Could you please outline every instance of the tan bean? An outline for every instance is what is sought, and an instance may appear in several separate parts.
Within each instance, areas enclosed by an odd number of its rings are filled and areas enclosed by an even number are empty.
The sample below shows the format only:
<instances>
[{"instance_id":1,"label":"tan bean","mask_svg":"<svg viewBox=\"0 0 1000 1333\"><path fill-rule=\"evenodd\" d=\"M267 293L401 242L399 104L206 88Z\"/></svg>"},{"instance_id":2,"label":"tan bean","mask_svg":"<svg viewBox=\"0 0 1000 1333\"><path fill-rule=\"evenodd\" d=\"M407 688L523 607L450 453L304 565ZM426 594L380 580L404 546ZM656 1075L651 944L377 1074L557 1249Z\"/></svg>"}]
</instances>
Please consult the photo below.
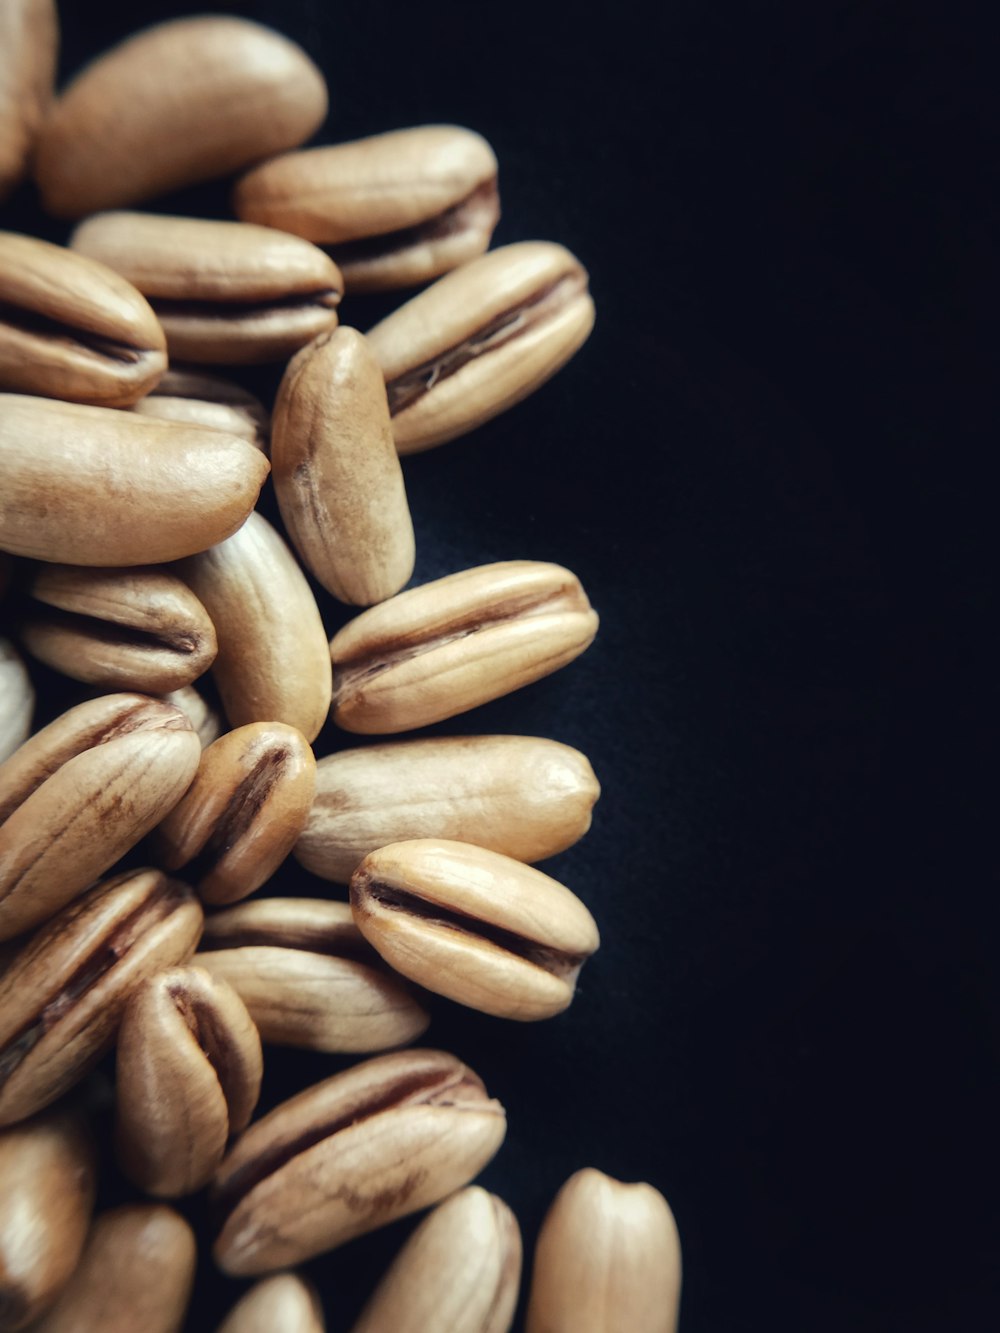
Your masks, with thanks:
<instances>
[{"instance_id":1,"label":"tan bean","mask_svg":"<svg viewBox=\"0 0 1000 1333\"><path fill-rule=\"evenodd\" d=\"M196 1262L196 1242L190 1226L178 1213L163 1204L136 1204L122 1206L99 1215L92 1226L82 1260L56 1306L32 1333L180 1333L193 1285Z\"/></svg>"},{"instance_id":2,"label":"tan bean","mask_svg":"<svg viewBox=\"0 0 1000 1333\"><path fill-rule=\"evenodd\" d=\"M365 856L389 843L434 836L468 842L528 862L542 860L569 847L587 832L600 789L588 760L577 750L549 739L516 736L462 736L392 742L336 752L318 761L316 795L305 827L293 851L297 860L314 874L345 884Z\"/></svg>"},{"instance_id":3,"label":"tan bean","mask_svg":"<svg viewBox=\"0 0 1000 1333\"><path fill-rule=\"evenodd\" d=\"M42 1114L25 1123L0 1132L0 1326L8 1333L25 1328L51 1306L75 1269L82 1251L94 1201L96 1182L96 1156L93 1142L81 1117L64 1110Z\"/></svg>"},{"instance_id":4,"label":"tan bean","mask_svg":"<svg viewBox=\"0 0 1000 1333\"><path fill-rule=\"evenodd\" d=\"M545 242L523 242L494 250L444 276L372 328L367 335L385 376L394 436L400 454L420 451L456 438L524 399L565 364L588 338L594 322L594 306L587 289L587 272L564 247Z\"/></svg>"},{"instance_id":5,"label":"tan bean","mask_svg":"<svg viewBox=\"0 0 1000 1333\"><path fill-rule=\"evenodd\" d=\"M196 966L168 968L135 988L125 1008L117 1040L116 1061L116 1141L119 1158L128 1177L148 1193L166 1198L190 1193L208 1183L222 1159L229 1137L246 1127L259 1096L263 1068L260 1037L242 1001L229 986Z\"/></svg>"},{"instance_id":6,"label":"tan bean","mask_svg":"<svg viewBox=\"0 0 1000 1333\"><path fill-rule=\"evenodd\" d=\"M331 664L325 632L312 591L285 542L260 513L253 513L234 536L184 563L179 570L208 611L216 629L219 651L212 671L231 725L277 721L297 728L311 743L328 715L332 685Z\"/></svg>"},{"instance_id":7,"label":"tan bean","mask_svg":"<svg viewBox=\"0 0 1000 1333\"><path fill-rule=\"evenodd\" d=\"M350 904L299 898L257 899L208 917L197 964L231 985L245 1003L265 1042L330 1052L368 1053L390 1049L417 1039L428 1027L429 1015L398 976L388 970L354 924Z\"/></svg>"},{"instance_id":8,"label":"tan bean","mask_svg":"<svg viewBox=\"0 0 1000 1333\"><path fill-rule=\"evenodd\" d=\"M384 290L426 282L486 251L499 215L496 159L488 143L479 135L457 126L431 125L390 132L351 142L286 154L256 167L239 181L234 192L234 210L243 220L279 227L331 248L350 291Z\"/></svg>"},{"instance_id":9,"label":"tan bean","mask_svg":"<svg viewBox=\"0 0 1000 1333\"><path fill-rule=\"evenodd\" d=\"M30 733L35 701L35 693L26 666L14 647L8 640L0 638L0 765L12 755L27 738Z\"/></svg>"},{"instance_id":10,"label":"tan bean","mask_svg":"<svg viewBox=\"0 0 1000 1333\"><path fill-rule=\"evenodd\" d=\"M397 593L411 577L415 556L414 534L401 469L394 444L381 371L363 336L351 328L341 328L303 349L287 368L275 405L272 441L272 465L275 489L286 530L301 559L323 586L344 602L368 606Z\"/></svg>"},{"instance_id":11,"label":"tan bean","mask_svg":"<svg viewBox=\"0 0 1000 1333\"><path fill-rule=\"evenodd\" d=\"M88 219L77 228L70 241L73 251L113 268L148 298L164 331L171 358L199 363L235 365L284 360L317 336L335 327L344 282L336 264L322 251L301 238L244 223L124 212L107 212Z\"/></svg>"},{"instance_id":12,"label":"tan bean","mask_svg":"<svg viewBox=\"0 0 1000 1333\"><path fill-rule=\"evenodd\" d=\"M222 433L113 410L33 397L0 394L0 550L51 562L91 566L126 566L168 562L206 549L236 531L253 508L269 467L261 452L242 440Z\"/></svg>"},{"instance_id":13,"label":"tan bean","mask_svg":"<svg viewBox=\"0 0 1000 1333\"><path fill-rule=\"evenodd\" d=\"M202 929L203 912L189 888L154 871L127 872L103 882L61 912L19 948L0 976L0 1126L14 1123L49 1105L81 1079L111 1045L131 991L147 977L190 957Z\"/></svg>"},{"instance_id":14,"label":"tan bean","mask_svg":"<svg viewBox=\"0 0 1000 1333\"><path fill-rule=\"evenodd\" d=\"M219 1267L232 1276L252 1276L295 1264L436 1202L470 1180L498 1150L507 1127L502 1106L488 1096L480 1079L456 1058L443 1052L418 1050L377 1057L338 1074L286 1101L243 1134L221 1167L212 1192L222 1226L213 1251Z\"/></svg>"},{"instance_id":15,"label":"tan bean","mask_svg":"<svg viewBox=\"0 0 1000 1333\"><path fill-rule=\"evenodd\" d=\"M351 1333L441 1333L509 1333L517 1303L522 1249L518 1223L504 1201L475 1185L459 1192L433 1210L413 1233L377 1287Z\"/></svg>"},{"instance_id":16,"label":"tan bean","mask_svg":"<svg viewBox=\"0 0 1000 1333\"><path fill-rule=\"evenodd\" d=\"M592 642L599 622L576 576L560 566L540 562L508 561L466 570L407 591L359 615L338 632L329 645L335 672L332 716L340 727L359 733L393 733L447 719L543 677L576 658Z\"/></svg>"},{"instance_id":17,"label":"tan bean","mask_svg":"<svg viewBox=\"0 0 1000 1333\"><path fill-rule=\"evenodd\" d=\"M144 415L217 430L242 438L267 454L269 447L269 414L259 399L235 383L201 371L169 368L152 392L133 406L133 411Z\"/></svg>"},{"instance_id":18,"label":"tan bean","mask_svg":"<svg viewBox=\"0 0 1000 1333\"><path fill-rule=\"evenodd\" d=\"M66 249L32 237L5 232L0 234L0 388L108 407L129 406L154 387L166 369L166 342L163 330L144 296L113 268Z\"/></svg>"},{"instance_id":19,"label":"tan bean","mask_svg":"<svg viewBox=\"0 0 1000 1333\"><path fill-rule=\"evenodd\" d=\"M181 797L197 770L202 748L185 715L168 704L137 694L108 695L76 706L31 738L0 769L0 939L9 939L51 918L150 831Z\"/></svg>"},{"instance_id":20,"label":"tan bean","mask_svg":"<svg viewBox=\"0 0 1000 1333\"><path fill-rule=\"evenodd\" d=\"M315 761L309 744L297 729L280 723L252 723L229 732L204 750L199 768L188 790L159 826L157 838L164 867L172 872L186 867L203 901L214 905L231 903L248 896L267 881L291 850L307 818L315 788Z\"/></svg>"},{"instance_id":21,"label":"tan bean","mask_svg":"<svg viewBox=\"0 0 1000 1333\"><path fill-rule=\"evenodd\" d=\"M327 91L322 75L299 47L273 30L240 18L205 15L163 23L134 34L83 69L60 95L40 135L34 173L46 208L59 217L74 218L99 210L133 204L161 193L226 174L304 142L322 122L327 110Z\"/></svg>"},{"instance_id":22,"label":"tan bean","mask_svg":"<svg viewBox=\"0 0 1000 1333\"><path fill-rule=\"evenodd\" d=\"M547 1018L563 1011L571 1002L580 968L600 944L596 924L584 904L562 885L537 870L499 854L459 842L425 839L392 844L367 856L351 878L351 904L356 923L367 940L395 970L428 989L488 1014L525 1021Z\"/></svg>"},{"instance_id":23,"label":"tan bean","mask_svg":"<svg viewBox=\"0 0 1000 1333\"><path fill-rule=\"evenodd\" d=\"M538 1238L525 1333L675 1333L681 1282L680 1247L674 1218L663 1196L649 1184L624 1184L589 1167L576 1173L562 1186L547 1215Z\"/></svg>"},{"instance_id":24,"label":"tan bean","mask_svg":"<svg viewBox=\"0 0 1000 1333\"><path fill-rule=\"evenodd\" d=\"M217 649L215 630L204 607L180 579L159 568L98 569L63 565L43 565L27 584L34 605L21 627L21 640L35 657L74 679L115 689L132 689L157 694L181 688L200 676L213 664Z\"/></svg>"}]
</instances>

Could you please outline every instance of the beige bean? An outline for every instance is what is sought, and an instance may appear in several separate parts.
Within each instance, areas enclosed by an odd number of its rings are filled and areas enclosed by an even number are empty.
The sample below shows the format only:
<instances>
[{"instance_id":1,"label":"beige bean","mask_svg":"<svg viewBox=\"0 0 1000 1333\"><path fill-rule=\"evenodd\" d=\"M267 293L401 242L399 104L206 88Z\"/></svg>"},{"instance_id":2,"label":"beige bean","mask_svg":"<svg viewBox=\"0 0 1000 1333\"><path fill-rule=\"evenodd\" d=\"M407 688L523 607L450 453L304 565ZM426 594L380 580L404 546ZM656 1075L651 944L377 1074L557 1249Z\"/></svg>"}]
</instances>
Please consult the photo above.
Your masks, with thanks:
<instances>
[{"instance_id":1,"label":"beige bean","mask_svg":"<svg viewBox=\"0 0 1000 1333\"><path fill-rule=\"evenodd\" d=\"M132 410L140 414L221 431L242 438L267 454L269 449L270 420L268 411L256 396L234 383L218 376L195 370L169 368L152 392L133 406Z\"/></svg>"},{"instance_id":2,"label":"beige bean","mask_svg":"<svg viewBox=\"0 0 1000 1333\"><path fill-rule=\"evenodd\" d=\"M148 298L164 331L171 358L210 364L249 364L286 359L313 338L335 327L344 281L334 261L303 238L244 223L125 212L107 212L88 219L75 230L70 243L73 251L113 268Z\"/></svg>"},{"instance_id":3,"label":"beige bean","mask_svg":"<svg viewBox=\"0 0 1000 1333\"><path fill-rule=\"evenodd\" d=\"M34 237L0 231L0 388L108 407L127 407L154 387L167 366L165 334L146 299L112 267Z\"/></svg>"},{"instance_id":4,"label":"beige bean","mask_svg":"<svg viewBox=\"0 0 1000 1333\"><path fill-rule=\"evenodd\" d=\"M351 291L385 290L429 281L486 251L499 215L496 157L483 137L459 126L430 125L384 133L356 141L286 154L256 167L239 181L234 192L234 211L245 220L283 228L330 248Z\"/></svg>"},{"instance_id":5,"label":"beige bean","mask_svg":"<svg viewBox=\"0 0 1000 1333\"><path fill-rule=\"evenodd\" d=\"M525 1333L675 1333L681 1282L680 1246L675 1221L664 1197L649 1184L624 1184L589 1167L576 1173L563 1185L546 1216L537 1243Z\"/></svg>"},{"instance_id":6,"label":"beige bean","mask_svg":"<svg viewBox=\"0 0 1000 1333\"><path fill-rule=\"evenodd\" d=\"M401 468L394 444L381 371L363 336L353 329L341 328L303 349L287 368L275 405L272 442L272 466L275 489L286 531L303 561L320 583L342 601L367 607L400 591L412 574L415 556L414 535Z\"/></svg>"},{"instance_id":7,"label":"beige bean","mask_svg":"<svg viewBox=\"0 0 1000 1333\"><path fill-rule=\"evenodd\" d=\"M244 1001L265 1042L330 1052L369 1053L404 1045L420 1036L428 1026L429 1016L401 979L386 969L356 927L349 904L310 898L257 899L209 916L196 962L213 975L228 982Z\"/></svg>"},{"instance_id":8,"label":"beige bean","mask_svg":"<svg viewBox=\"0 0 1000 1333\"><path fill-rule=\"evenodd\" d=\"M243 440L222 433L113 410L26 396L0 394L0 550L51 562L93 566L123 566L165 562L203 551L236 531L253 508L269 468L262 454Z\"/></svg>"},{"instance_id":9,"label":"beige bean","mask_svg":"<svg viewBox=\"0 0 1000 1333\"><path fill-rule=\"evenodd\" d=\"M206 921L203 945L213 950L234 950L261 945L271 945L291 950L311 952L355 960L377 967L381 961L356 926L349 903L316 898L282 897L278 898L257 898L211 914Z\"/></svg>"},{"instance_id":10,"label":"beige bean","mask_svg":"<svg viewBox=\"0 0 1000 1333\"><path fill-rule=\"evenodd\" d=\"M228 1138L246 1127L259 1095L263 1067L260 1037L242 1001L228 985L195 966L169 968L135 988L124 1011L116 1047L116 1142L119 1159L128 1177L148 1193L166 1198L190 1193L208 1183L223 1158Z\"/></svg>"},{"instance_id":11,"label":"beige bean","mask_svg":"<svg viewBox=\"0 0 1000 1333\"><path fill-rule=\"evenodd\" d=\"M0 202L23 179L27 172L38 131L52 97L59 45L59 29L55 0L3 0L0 10Z\"/></svg>"},{"instance_id":12,"label":"beige bean","mask_svg":"<svg viewBox=\"0 0 1000 1333\"><path fill-rule=\"evenodd\" d=\"M131 732L161 727L173 716L173 710L162 705L150 708L151 700L134 694L117 693L101 695L69 710L33 736L0 770L0 823L63 765L86 750ZM173 718L174 724L182 731L186 728L183 719Z\"/></svg>"},{"instance_id":13,"label":"beige bean","mask_svg":"<svg viewBox=\"0 0 1000 1333\"><path fill-rule=\"evenodd\" d=\"M259 1281L239 1300L216 1333L325 1333L325 1323L318 1295L310 1283L296 1273L282 1273Z\"/></svg>"},{"instance_id":14,"label":"beige bean","mask_svg":"<svg viewBox=\"0 0 1000 1333\"><path fill-rule=\"evenodd\" d=\"M196 946L202 928L203 912L189 888L153 870L124 873L100 884L66 908L22 945L0 976L0 1125L12 1124L49 1105L81 1079L112 1044L129 994L148 976L187 959Z\"/></svg>"},{"instance_id":15,"label":"beige bean","mask_svg":"<svg viewBox=\"0 0 1000 1333\"><path fill-rule=\"evenodd\" d=\"M26 666L14 647L8 640L0 638L0 764L10 757L27 738L30 733L35 703L35 693Z\"/></svg>"},{"instance_id":16,"label":"beige bean","mask_svg":"<svg viewBox=\"0 0 1000 1333\"><path fill-rule=\"evenodd\" d=\"M31 1333L180 1333L190 1298L196 1266L196 1241L190 1226L178 1213L163 1204L132 1204L101 1213L92 1226L82 1260L55 1308Z\"/></svg>"},{"instance_id":17,"label":"beige bean","mask_svg":"<svg viewBox=\"0 0 1000 1333\"><path fill-rule=\"evenodd\" d=\"M360 931L391 967L427 989L495 1016L527 1021L552 1017L570 1005L581 966L600 945L597 927L588 909L566 887L535 869L494 852L453 841L424 839L388 845L367 856L351 878L351 906Z\"/></svg>"},{"instance_id":18,"label":"beige bean","mask_svg":"<svg viewBox=\"0 0 1000 1333\"><path fill-rule=\"evenodd\" d=\"M514 1215L501 1199L475 1185L457 1193L433 1210L414 1232L377 1287L351 1333L451 1333L509 1333L517 1303L522 1251L520 1232Z\"/></svg>"},{"instance_id":19,"label":"beige bean","mask_svg":"<svg viewBox=\"0 0 1000 1333\"><path fill-rule=\"evenodd\" d=\"M74 679L115 689L132 689L157 694L181 688L209 670L217 651L215 630L204 607L180 579L159 568L98 569L63 565L45 565L27 583L34 605L21 627L21 640L35 657Z\"/></svg>"},{"instance_id":20,"label":"beige bean","mask_svg":"<svg viewBox=\"0 0 1000 1333\"><path fill-rule=\"evenodd\" d=\"M517 736L469 736L393 742L337 752L318 761L316 797L293 854L313 874L345 884L364 856L389 843L434 836L472 843L526 862L542 860L569 847L587 832L600 789L588 759L577 750L549 739Z\"/></svg>"},{"instance_id":21,"label":"beige bean","mask_svg":"<svg viewBox=\"0 0 1000 1333\"><path fill-rule=\"evenodd\" d=\"M337 1074L283 1103L244 1133L220 1168L212 1193L222 1224L213 1252L219 1266L230 1276L252 1276L295 1264L438 1201L469 1181L498 1150L507 1128L503 1108L487 1094L480 1079L455 1057L439 1051L418 1050L377 1057Z\"/></svg>"},{"instance_id":22,"label":"beige bean","mask_svg":"<svg viewBox=\"0 0 1000 1333\"><path fill-rule=\"evenodd\" d=\"M253 723L233 730L206 748L192 785L158 828L157 837L163 868L174 872L187 866L187 877L194 880L202 901L215 905L232 903L247 896L265 883L288 855L307 819L315 788L315 760L309 744L297 729L280 723Z\"/></svg>"},{"instance_id":23,"label":"beige bean","mask_svg":"<svg viewBox=\"0 0 1000 1333\"><path fill-rule=\"evenodd\" d=\"M297 728L312 743L328 714L332 686L331 665L325 632L312 591L285 542L262 516L254 512L234 536L184 563L179 570L208 611L216 629L219 651L212 671L228 718L233 727L256 721L278 721Z\"/></svg>"},{"instance_id":24,"label":"beige bean","mask_svg":"<svg viewBox=\"0 0 1000 1333\"><path fill-rule=\"evenodd\" d=\"M185 715L166 703L134 694L117 694L91 700L68 711L25 743L0 769L0 939L9 939L53 916L148 833L177 802L194 777L201 754L201 746Z\"/></svg>"},{"instance_id":25,"label":"beige bean","mask_svg":"<svg viewBox=\"0 0 1000 1333\"><path fill-rule=\"evenodd\" d=\"M35 173L45 207L57 216L71 219L99 210L133 204L171 190L230 173L304 142L322 122L327 110L327 93L322 74L298 46L269 28L235 17L199 16L163 23L136 33L83 69L62 93L45 124L38 143Z\"/></svg>"},{"instance_id":26,"label":"beige bean","mask_svg":"<svg viewBox=\"0 0 1000 1333\"><path fill-rule=\"evenodd\" d=\"M544 677L577 657L592 642L599 623L576 576L560 566L540 562L509 561L469 569L407 591L359 615L340 630L329 644L335 673L333 716L337 724L351 732L392 734L446 719Z\"/></svg>"},{"instance_id":27,"label":"beige bean","mask_svg":"<svg viewBox=\"0 0 1000 1333\"><path fill-rule=\"evenodd\" d=\"M523 242L494 250L444 276L372 328L367 335L384 372L396 446L401 454L423 450L456 438L524 399L562 367L585 342L594 324L594 306L587 289L587 272L565 248L548 242Z\"/></svg>"},{"instance_id":28,"label":"beige bean","mask_svg":"<svg viewBox=\"0 0 1000 1333\"><path fill-rule=\"evenodd\" d=\"M63 1110L40 1115L23 1124L0 1131L0 1326L8 1333L23 1329L50 1307L73 1272L82 1251L93 1206L96 1183L96 1157L92 1140L81 1117Z\"/></svg>"}]
</instances>

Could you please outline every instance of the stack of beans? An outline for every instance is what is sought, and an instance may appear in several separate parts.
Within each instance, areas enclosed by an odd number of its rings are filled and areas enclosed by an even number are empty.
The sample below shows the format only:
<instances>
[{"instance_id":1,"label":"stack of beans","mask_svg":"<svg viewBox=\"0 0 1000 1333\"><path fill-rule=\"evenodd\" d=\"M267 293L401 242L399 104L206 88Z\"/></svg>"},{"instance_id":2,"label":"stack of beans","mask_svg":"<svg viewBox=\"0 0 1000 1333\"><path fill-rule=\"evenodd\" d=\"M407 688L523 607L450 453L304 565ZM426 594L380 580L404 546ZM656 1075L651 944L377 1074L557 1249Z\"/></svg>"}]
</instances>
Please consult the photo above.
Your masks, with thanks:
<instances>
[{"instance_id":1,"label":"stack of beans","mask_svg":"<svg viewBox=\"0 0 1000 1333\"><path fill-rule=\"evenodd\" d=\"M0 1174L0 1330L180 1329L191 1297L197 1251L189 1222L162 1201L92 1213L98 1176L85 1080L113 1047L116 1170L157 1201L204 1191L215 1225L214 1260L227 1275L258 1278L225 1320L225 1331L323 1329L321 1301L294 1267L361 1234L432 1205L354 1325L355 1333L504 1333L518 1302L522 1250L517 1222L502 1200L469 1183L503 1144L505 1109L456 1055L411 1045L429 1026L428 992L499 1018L533 1022L563 1012L599 937L591 912L569 889L529 865L567 848L587 831L599 787L586 757L553 739L500 735L393 740L315 757L312 745L329 717L343 732L391 737L454 717L569 664L593 641L598 620L577 577L560 565L517 559L464 570L408 590L416 549L400 457L456 439L536 390L577 352L594 323L584 267L559 244L531 241L487 251L499 216L496 157L478 133L432 125L302 150L326 116L326 81L305 53L279 34L239 18L195 17L144 30L94 62L53 98L58 29L52 0L6 0L0 20L0 196L31 174L51 215L77 224L66 247L11 232L0 233L0 558L9 639L0 640ZM560 1190L539 1237L527 1312L528 1333L672 1333L681 1281L676 1227L660 1193L583 1169ZM273 1044L370 1057L304 1090L255 1121L265 1048ZM232 221L124 211L174 189L220 176L234 177ZM34 732L33 660L88 686L87 696ZM315 875L348 887L349 900L256 896L290 854ZM422 285L422 290L364 334L340 322L341 298ZM213 367L287 363L272 413ZM316 589L362 611L328 640ZM281 523L256 508L269 475Z\"/></svg>"}]
</instances>

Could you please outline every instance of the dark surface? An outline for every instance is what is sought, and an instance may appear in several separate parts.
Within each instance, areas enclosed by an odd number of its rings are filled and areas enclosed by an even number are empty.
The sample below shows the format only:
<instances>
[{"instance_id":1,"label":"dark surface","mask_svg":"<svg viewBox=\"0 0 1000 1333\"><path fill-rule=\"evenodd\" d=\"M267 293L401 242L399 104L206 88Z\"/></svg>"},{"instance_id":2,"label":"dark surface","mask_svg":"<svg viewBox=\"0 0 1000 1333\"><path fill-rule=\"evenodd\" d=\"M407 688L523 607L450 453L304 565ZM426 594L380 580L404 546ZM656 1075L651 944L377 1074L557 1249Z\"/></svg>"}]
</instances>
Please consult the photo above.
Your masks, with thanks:
<instances>
[{"instance_id":1,"label":"dark surface","mask_svg":"<svg viewBox=\"0 0 1000 1333\"><path fill-rule=\"evenodd\" d=\"M605 789L589 837L546 867L587 900L604 935L567 1016L522 1028L439 1004L426 1040L465 1057L509 1108L509 1140L482 1178L515 1208L529 1252L546 1206L563 1178L583 1164L658 1185L673 1205L685 1248L681 1332L985 1329L997 1326L997 1125L995 944L983 911L987 801L986 674L979 660L994 496L984 461L996 446L997 96L981 6L903 3L612 5L605 13L443 4L403 8L289 0L214 7L268 21L306 45L332 84L328 140L436 120L470 125L486 135L499 155L504 216L495 240L560 239L588 265L599 316L594 336L573 363L532 399L468 438L405 463L418 540L417 583L482 561L518 557L558 560L578 572L603 620L596 646L565 672L438 730L552 735L587 752ZM345 1329L410 1222L311 1263L332 1331ZM144 21L183 14L183 3L64 5L65 73ZM279 1051L267 1063L265 1107L344 1063ZM241 1290L204 1261L189 1328L211 1329ZM36 218L26 191L2 225L66 234ZM221 210L225 193L206 189L170 206ZM344 302L344 320L366 328L374 303ZM281 883L299 893L322 886L294 870ZM347 617L326 598L322 608L331 630ZM349 743L329 729L317 752ZM129 1192L108 1177L107 1201Z\"/></svg>"}]
</instances>

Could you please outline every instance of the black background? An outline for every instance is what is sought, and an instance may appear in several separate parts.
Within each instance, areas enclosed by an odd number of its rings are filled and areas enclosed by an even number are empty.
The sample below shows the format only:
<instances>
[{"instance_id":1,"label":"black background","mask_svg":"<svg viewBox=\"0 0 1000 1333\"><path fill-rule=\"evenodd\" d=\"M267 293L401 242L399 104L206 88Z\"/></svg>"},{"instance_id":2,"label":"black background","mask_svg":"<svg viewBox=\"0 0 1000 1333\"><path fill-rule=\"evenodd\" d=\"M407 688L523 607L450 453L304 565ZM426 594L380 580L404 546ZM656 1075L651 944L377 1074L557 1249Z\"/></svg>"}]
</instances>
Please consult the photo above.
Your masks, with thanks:
<instances>
[{"instance_id":1,"label":"black background","mask_svg":"<svg viewBox=\"0 0 1000 1333\"><path fill-rule=\"evenodd\" d=\"M495 243L538 237L563 241L589 268L599 321L585 350L534 398L467 438L405 463L418 541L417 583L478 562L517 557L558 560L578 572L603 620L595 647L561 674L437 730L551 735L587 752L604 787L590 835L546 867L586 899L604 935L568 1015L522 1028L439 1004L425 1042L459 1052L509 1108L509 1140L481 1179L515 1207L529 1251L547 1204L566 1175L585 1164L658 1185L674 1206L685 1250L681 1333L751 1330L976 1330L997 1327L997 1127L995 943L984 910L992 686L982 662L993 494L986 462L996 447L998 93L982 5L908 2L571 6L378 5L288 0L214 6L271 23L306 46L331 83L331 114L322 141L437 120L469 125L488 137L500 157L503 216ZM345 1330L411 1222L312 1262L332 1331ZM188 12L183 3L64 3L64 75L142 23ZM264 1107L346 1062L275 1051L267 1066ZM189 1328L211 1329L241 1290L203 1260ZM3 225L63 238L66 229L36 216L29 188L7 208ZM164 207L225 214L225 191L215 187L167 201ZM365 329L393 301L345 301L342 319ZM328 891L295 869L281 877L286 891ZM316 752L355 743L327 729ZM108 1174L104 1201L133 1196ZM348 613L322 599L331 632ZM275 373L243 377L269 394Z\"/></svg>"}]
</instances>

